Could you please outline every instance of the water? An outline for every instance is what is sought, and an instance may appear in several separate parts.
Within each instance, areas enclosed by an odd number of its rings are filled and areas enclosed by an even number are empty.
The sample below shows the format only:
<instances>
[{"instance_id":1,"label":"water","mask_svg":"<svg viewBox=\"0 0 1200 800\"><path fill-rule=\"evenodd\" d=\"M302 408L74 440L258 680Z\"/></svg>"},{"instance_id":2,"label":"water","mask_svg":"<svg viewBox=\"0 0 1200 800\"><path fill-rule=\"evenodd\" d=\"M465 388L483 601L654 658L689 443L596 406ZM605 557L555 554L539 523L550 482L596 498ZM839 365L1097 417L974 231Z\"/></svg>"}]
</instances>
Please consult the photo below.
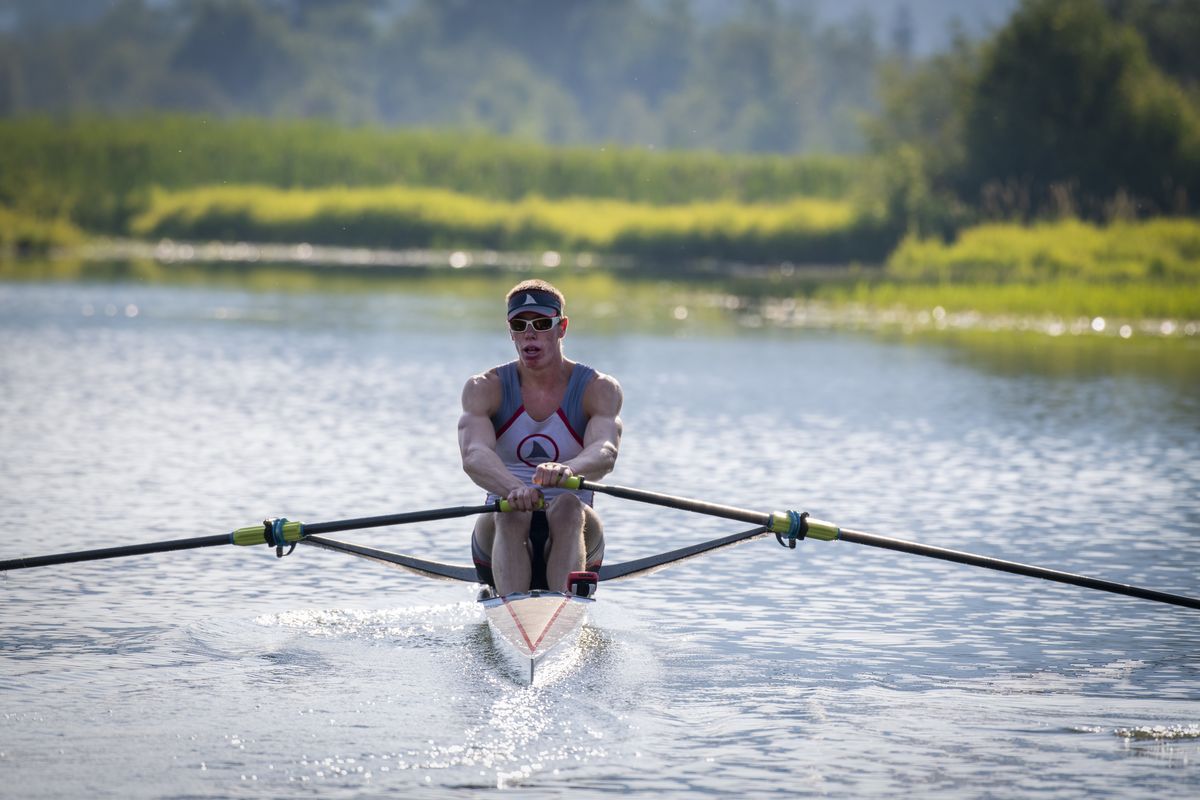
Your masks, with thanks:
<instances>
[{"instance_id":1,"label":"water","mask_svg":"<svg viewBox=\"0 0 1200 800\"><path fill-rule=\"evenodd\" d=\"M397 794L657 794L1021 796L1191 796L1200 788L1200 613L839 542L802 542L794 552L762 539L643 578L607 585L577 642L552 656L529 687L525 667L489 635L470 586L433 581L307 546L279 561L270 550L224 547L10 573L0 578L0 793L15 797L364 797ZM1200 594L1200 358L1181 345L1160 369L1161 346L1112 341L1099 357L1084 343L1059 343L1053 358L1045 336L980 344L815 331L743 330L718 322L674 324L672 296L636 303L576 301L567 354L618 375L625 387L625 441L613 482L767 510L798 508L849 527L1192 595ZM465 377L510 356L485 292L390 286L341 292L148 285L123 282L0 283L0 497L6 522L0 558L223 532L273 515L316 521L479 502L481 495L460 472L453 433ZM613 563L741 529L739 525L600 497ZM345 535L357 541L447 561L467 562L467 522L450 521Z\"/></svg>"}]
</instances>

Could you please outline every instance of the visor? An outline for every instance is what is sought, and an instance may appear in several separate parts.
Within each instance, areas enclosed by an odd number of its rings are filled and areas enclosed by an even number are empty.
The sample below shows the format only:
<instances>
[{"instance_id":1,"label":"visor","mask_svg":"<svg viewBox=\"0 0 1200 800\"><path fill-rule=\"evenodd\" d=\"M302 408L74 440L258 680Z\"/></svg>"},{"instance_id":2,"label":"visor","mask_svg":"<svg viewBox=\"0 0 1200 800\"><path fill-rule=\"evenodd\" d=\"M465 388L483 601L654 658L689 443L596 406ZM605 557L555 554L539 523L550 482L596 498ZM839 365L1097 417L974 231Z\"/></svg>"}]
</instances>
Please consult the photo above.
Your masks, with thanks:
<instances>
[{"instance_id":1,"label":"visor","mask_svg":"<svg viewBox=\"0 0 1200 800\"><path fill-rule=\"evenodd\" d=\"M532 312L543 316L552 317L561 315L561 306L556 296L548 292L537 290L527 290L514 295L508 302L507 318L511 319L517 315L526 312Z\"/></svg>"}]
</instances>

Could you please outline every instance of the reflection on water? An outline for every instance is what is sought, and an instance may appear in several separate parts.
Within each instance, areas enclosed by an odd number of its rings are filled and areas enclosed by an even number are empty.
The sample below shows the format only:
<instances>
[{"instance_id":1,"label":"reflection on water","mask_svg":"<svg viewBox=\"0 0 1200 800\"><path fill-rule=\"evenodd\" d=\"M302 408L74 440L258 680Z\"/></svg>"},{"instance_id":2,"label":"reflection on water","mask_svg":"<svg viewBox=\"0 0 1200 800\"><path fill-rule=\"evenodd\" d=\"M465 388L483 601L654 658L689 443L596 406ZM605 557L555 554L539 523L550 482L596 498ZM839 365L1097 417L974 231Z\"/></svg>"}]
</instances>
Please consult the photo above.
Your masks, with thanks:
<instances>
[{"instance_id":1,"label":"reflection on water","mask_svg":"<svg viewBox=\"0 0 1200 800\"><path fill-rule=\"evenodd\" d=\"M12 573L0 577L0 766L20 797L358 796L506 786L534 796L617 792L864 795L1061 792L1179 796L1200 785L1200 620L1178 609L837 542L806 541L790 551L766 538L639 579L605 586L577 643L551 655L529 687L526 663L492 639L468 585L436 582L311 547L279 560L266 548L216 548ZM615 482L756 508L795 508L855 528L1193 595L1200 594L1200 401L1195 353L1189 340L1043 339L1026 336L879 336L833 331L745 329L723 305L665 284L623 284L602 275L572 279L569 354L619 376L626 390L625 437ZM508 278L423 278L373 287L244 286L231 279L214 287L102 280L0 283L0 497L8 523L0 557L219 533L278 514L311 522L475 502L480 492L461 475L454 433L463 379L511 355L493 306ZM612 562L636 558L745 527L601 497ZM357 542L465 563L469 524L453 521L359 532Z\"/></svg>"}]
</instances>

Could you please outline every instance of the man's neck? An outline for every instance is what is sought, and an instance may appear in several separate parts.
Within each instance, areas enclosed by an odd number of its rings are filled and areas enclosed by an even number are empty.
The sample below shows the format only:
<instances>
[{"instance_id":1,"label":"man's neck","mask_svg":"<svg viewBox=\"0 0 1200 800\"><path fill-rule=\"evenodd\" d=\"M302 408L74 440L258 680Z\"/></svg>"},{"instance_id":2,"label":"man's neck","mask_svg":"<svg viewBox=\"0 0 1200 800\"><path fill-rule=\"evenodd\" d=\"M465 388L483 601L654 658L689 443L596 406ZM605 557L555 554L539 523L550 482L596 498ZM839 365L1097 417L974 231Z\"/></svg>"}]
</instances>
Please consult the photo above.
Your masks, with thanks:
<instances>
[{"instance_id":1,"label":"man's neck","mask_svg":"<svg viewBox=\"0 0 1200 800\"><path fill-rule=\"evenodd\" d=\"M537 368L531 368L518 360L518 371L522 386L535 389L548 390L567 382L574 364L559 354L558 357Z\"/></svg>"}]
</instances>

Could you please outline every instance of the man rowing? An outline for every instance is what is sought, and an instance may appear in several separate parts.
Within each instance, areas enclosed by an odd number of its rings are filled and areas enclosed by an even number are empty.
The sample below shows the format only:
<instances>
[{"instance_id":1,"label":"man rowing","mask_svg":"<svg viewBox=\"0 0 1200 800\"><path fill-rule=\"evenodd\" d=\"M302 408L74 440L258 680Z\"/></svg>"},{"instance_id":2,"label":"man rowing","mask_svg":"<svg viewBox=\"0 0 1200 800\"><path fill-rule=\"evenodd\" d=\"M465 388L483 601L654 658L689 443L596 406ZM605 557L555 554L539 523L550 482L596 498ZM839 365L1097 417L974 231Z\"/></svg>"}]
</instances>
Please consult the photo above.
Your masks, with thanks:
<instances>
[{"instance_id":1,"label":"man rowing","mask_svg":"<svg viewBox=\"0 0 1200 800\"><path fill-rule=\"evenodd\" d=\"M464 472L489 494L489 500L506 499L515 511L480 515L472 534L472 554L479 577L501 596L541 588L568 592L567 578L572 571L597 570L604 554L602 523L592 507L592 493L560 489L561 482L572 475L597 480L611 471L617 458L621 429L622 392L617 379L565 358L562 344L568 328L564 295L545 280L528 280L515 285L506 295L509 335L516 349L518 359L470 378L463 389L459 436Z\"/></svg>"}]
</instances>

